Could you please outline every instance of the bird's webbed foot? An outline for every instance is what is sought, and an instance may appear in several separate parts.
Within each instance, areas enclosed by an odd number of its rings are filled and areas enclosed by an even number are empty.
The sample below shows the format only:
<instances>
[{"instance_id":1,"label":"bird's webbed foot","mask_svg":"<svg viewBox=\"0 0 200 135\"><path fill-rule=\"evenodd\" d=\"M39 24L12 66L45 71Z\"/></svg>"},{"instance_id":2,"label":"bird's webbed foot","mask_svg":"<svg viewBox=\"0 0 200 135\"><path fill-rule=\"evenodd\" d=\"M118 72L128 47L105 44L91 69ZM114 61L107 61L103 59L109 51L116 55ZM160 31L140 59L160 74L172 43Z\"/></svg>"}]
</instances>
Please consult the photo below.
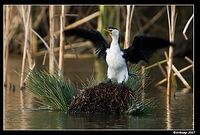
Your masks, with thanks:
<instances>
[{"instance_id":1,"label":"bird's webbed foot","mask_svg":"<svg viewBox=\"0 0 200 135\"><path fill-rule=\"evenodd\" d=\"M108 80L110 81L105 82L100 83L102 84L112 84L111 79Z\"/></svg>"},{"instance_id":2,"label":"bird's webbed foot","mask_svg":"<svg viewBox=\"0 0 200 135\"><path fill-rule=\"evenodd\" d=\"M120 90L123 90L124 86L123 83L125 82L123 82L117 86Z\"/></svg>"}]
</instances>

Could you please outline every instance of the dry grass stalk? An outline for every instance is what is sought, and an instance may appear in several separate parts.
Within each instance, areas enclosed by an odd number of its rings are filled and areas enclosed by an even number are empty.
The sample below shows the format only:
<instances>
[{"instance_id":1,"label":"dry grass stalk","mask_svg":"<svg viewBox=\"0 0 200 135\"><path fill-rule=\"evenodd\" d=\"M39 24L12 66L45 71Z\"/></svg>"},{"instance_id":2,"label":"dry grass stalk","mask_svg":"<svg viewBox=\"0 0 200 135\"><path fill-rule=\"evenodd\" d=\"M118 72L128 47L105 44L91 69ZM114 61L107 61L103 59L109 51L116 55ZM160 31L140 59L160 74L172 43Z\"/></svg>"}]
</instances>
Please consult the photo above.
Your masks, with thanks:
<instances>
[{"instance_id":1,"label":"dry grass stalk","mask_svg":"<svg viewBox=\"0 0 200 135\"><path fill-rule=\"evenodd\" d=\"M145 87L145 76L142 80L142 89L146 88ZM145 67L143 66L141 66L141 74L144 74L145 72ZM144 94L144 91L143 92Z\"/></svg>"},{"instance_id":2,"label":"dry grass stalk","mask_svg":"<svg viewBox=\"0 0 200 135\"><path fill-rule=\"evenodd\" d=\"M43 64L42 64L44 67L46 60L47 52L46 51L43 59Z\"/></svg>"},{"instance_id":3,"label":"dry grass stalk","mask_svg":"<svg viewBox=\"0 0 200 135\"><path fill-rule=\"evenodd\" d=\"M193 65L193 61L189 58L187 56L183 57L190 63ZM193 74L194 72L193 71L193 67L192 70Z\"/></svg>"},{"instance_id":4,"label":"dry grass stalk","mask_svg":"<svg viewBox=\"0 0 200 135\"><path fill-rule=\"evenodd\" d=\"M9 50L8 44L9 46L9 34L10 18L10 6L6 5L8 6L4 6L4 14L5 12L4 17L4 86L8 85L7 84L7 71L8 55L9 51L8 48Z\"/></svg>"},{"instance_id":5,"label":"dry grass stalk","mask_svg":"<svg viewBox=\"0 0 200 135\"><path fill-rule=\"evenodd\" d=\"M186 87L190 89L191 87L188 83L178 71L174 65L172 65L172 68L175 73L176 73L179 78L183 83Z\"/></svg>"},{"instance_id":6,"label":"dry grass stalk","mask_svg":"<svg viewBox=\"0 0 200 135\"><path fill-rule=\"evenodd\" d=\"M93 54L77 54L77 56L73 54L64 54L64 58L72 58L76 59L78 55L79 60L80 59L83 59L96 58Z\"/></svg>"},{"instance_id":7,"label":"dry grass stalk","mask_svg":"<svg viewBox=\"0 0 200 135\"><path fill-rule=\"evenodd\" d=\"M158 65L156 62L155 64L153 64L145 68L145 70L149 69ZM157 63L162 64L166 62L167 62L166 58L165 60L163 60Z\"/></svg>"},{"instance_id":8,"label":"dry grass stalk","mask_svg":"<svg viewBox=\"0 0 200 135\"><path fill-rule=\"evenodd\" d=\"M184 28L183 33L185 40L188 40L187 35L185 34L188 27L190 23L194 16L194 12L186 24Z\"/></svg>"},{"instance_id":9,"label":"dry grass stalk","mask_svg":"<svg viewBox=\"0 0 200 135\"><path fill-rule=\"evenodd\" d=\"M165 78L167 78L167 75L165 71L159 62L157 62L157 64L158 66Z\"/></svg>"},{"instance_id":10,"label":"dry grass stalk","mask_svg":"<svg viewBox=\"0 0 200 135\"><path fill-rule=\"evenodd\" d=\"M32 40L32 35L34 34L30 33L30 31L28 28L28 38L27 53L29 65L29 69L30 67L32 69L35 64L35 61L33 55L33 42L36 42ZM29 26L30 27L32 27L32 18L30 15Z\"/></svg>"},{"instance_id":11,"label":"dry grass stalk","mask_svg":"<svg viewBox=\"0 0 200 135\"><path fill-rule=\"evenodd\" d=\"M171 96L171 81L172 71L173 55L173 46L170 46L169 49L169 54L168 69L168 76L167 91L167 95L170 96ZM171 24L169 18L168 5L167 8L168 18L168 22L170 27L169 28L170 38L170 42L173 43L174 43L174 39L175 27L175 5L172 5L171 8Z\"/></svg>"},{"instance_id":12,"label":"dry grass stalk","mask_svg":"<svg viewBox=\"0 0 200 135\"><path fill-rule=\"evenodd\" d=\"M150 27L165 11L167 9L164 7L150 20L144 27L140 28L144 31Z\"/></svg>"},{"instance_id":13,"label":"dry grass stalk","mask_svg":"<svg viewBox=\"0 0 200 135\"><path fill-rule=\"evenodd\" d=\"M60 20L60 45L59 60L59 67L62 73L64 72L64 46L65 36L63 32L65 25L65 7L63 4L62 6Z\"/></svg>"},{"instance_id":14,"label":"dry grass stalk","mask_svg":"<svg viewBox=\"0 0 200 135\"><path fill-rule=\"evenodd\" d=\"M24 46L23 55L22 66L21 77L20 88L23 89L24 75L25 64L26 58L26 53L28 42L29 28L29 23L30 17L31 7L29 4L27 14L27 18L25 14L25 8L27 7L23 6L22 7L22 11L24 23L25 31L25 37Z\"/></svg>"},{"instance_id":15,"label":"dry grass stalk","mask_svg":"<svg viewBox=\"0 0 200 135\"><path fill-rule=\"evenodd\" d=\"M98 12L96 12L84 18L69 25L64 28L64 30L66 30L77 27L78 26L89 21L94 18L100 15L100 13ZM56 31L55 30L54 35L56 35L56 36L60 34L60 30ZM48 40L49 36L47 36L42 39L44 40ZM39 45L41 42L38 42Z\"/></svg>"},{"instance_id":16,"label":"dry grass stalk","mask_svg":"<svg viewBox=\"0 0 200 135\"><path fill-rule=\"evenodd\" d=\"M190 89L191 88L189 84L187 82L179 72L173 64L172 65L172 69L176 74L178 77L186 87ZM169 59L166 52L165 51L165 56L167 60ZM169 64L168 63L168 65L169 65Z\"/></svg>"},{"instance_id":17,"label":"dry grass stalk","mask_svg":"<svg viewBox=\"0 0 200 135\"><path fill-rule=\"evenodd\" d=\"M193 64L193 61L189 58L187 56L184 57L185 59L186 60L190 63Z\"/></svg>"},{"instance_id":18,"label":"dry grass stalk","mask_svg":"<svg viewBox=\"0 0 200 135\"><path fill-rule=\"evenodd\" d=\"M49 27L50 37L50 50L53 50L54 48L54 15L53 17L54 13L54 7L52 4L49 8L49 19L50 23L49 21L50 27L49 25L50 29ZM50 73L52 73L53 75L54 71L54 61L52 55L49 55L49 69Z\"/></svg>"},{"instance_id":19,"label":"dry grass stalk","mask_svg":"<svg viewBox=\"0 0 200 135\"><path fill-rule=\"evenodd\" d=\"M102 32L102 28L103 24L102 26L103 21L104 7L104 5L101 5L99 6L100 10L100 16L99 14L98 19L97 30L100 32Z\"/></svg>"},{"instance_id":20,"label":"dry grass stalk","mask_svg":"<svg viewBox=\"0 0 200 135\"><path fill-rule=\"evenodd\" d=\"M190 65L178 71L180 73L184 72L184 71L188 70L188 69L193 67L193 65ZM167 78L164 78L164 79L155 84L155 86L157 86L167 81ZM172 75L176 76L178 74L175 73Z\"/></svg>"},{"instance_id":21,"label":"dry grass stalk","mask_svg":"<svg viewBox=\"0 0 200 135\"><path fill-rule=\"evenodd\" d=\"M71 47L69 44L64 46L64 50L75 48L88 47L89 47L93 48L92 43L91 41L84 41L86 42L82 42L71 44ZM45 50L41 51L35 54L35 56L40 56L45 55L48 51L49 50ZM54 53L59 51L60 49L60 47L56 47L52 50Z\"/></svg>"},{"instance_id":22,"label":"dry grass stalk","mask_svg":"<svg viewBox=\"0 0 200 135\"><path fill-rule=\"evenodd\" d=\"M121 24L120 17L121 17L120 14L120 6L118 4L116 7L116 26L118 29L120 33L120 22Z\"/></svg>"},{"instance_id":23,"label":"dry grass stalk","mask_svg":"<svg viewBox=\"0 0 200 135\"><path fill-rule=\"evenodd\" d=\"M74 28L86 22L87 22L92 19L98 16L99 16L100 13L98 12L96 12L92 14L74 23L65 27L65 30L69 29ZM56 31L55 34L57 34Z\"/></svg>"},{"instance_id":24,"label":"dry grass stalk","mask_svg":"<svg viewBox=\"0 0 200 135\"><path fill-rule=\"evenodd\" d=\"M26 82L31 73L30 71L24 80L23 83L24 84ZM32 70L35 68L35 62L34 65L29 69Z\"/></svg>"},{"instance_id":25,"label":"dry grass stalk","mask_svg":"<svg viewBox=\"0 0 200 135\"><path fill-rule=\"evenodd\" d=\"M129 39L129 35L128 37L129 33L129 29L130 17L130 5L127 5L127 10L126 23L126 27L125 38L124 45L124 49L127 49L129 46L129 41L130 43Z\"/></svg>"},{"instance_id":26,"label":"dry grass stalk","mask_svg":"<svg viewBox=\"0 0 200 135\"><path fill-rule=\"evenodd\" d=\"M48 50L50 54L51 54L58 69L61 75L62 73L60 69L56 59L53 53L46 42L44 41L40 35L31 28L30 28L33 33L37 35L40 39L41 41L42 39L42 41Z\"/></svg>"}]
</instances>

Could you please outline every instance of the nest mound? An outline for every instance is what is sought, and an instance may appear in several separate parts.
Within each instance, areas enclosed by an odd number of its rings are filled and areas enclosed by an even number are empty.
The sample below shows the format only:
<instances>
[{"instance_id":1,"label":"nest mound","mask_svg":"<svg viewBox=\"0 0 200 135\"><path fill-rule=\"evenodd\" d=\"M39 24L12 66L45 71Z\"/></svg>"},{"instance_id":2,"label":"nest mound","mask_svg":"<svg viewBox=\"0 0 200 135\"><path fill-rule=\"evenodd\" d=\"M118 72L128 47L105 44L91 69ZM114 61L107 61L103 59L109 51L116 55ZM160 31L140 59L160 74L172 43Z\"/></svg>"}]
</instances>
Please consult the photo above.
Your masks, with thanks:
<instances>
[{"instance_id":1,"label":"nest mound","mask_svg":"<svg viewBox=\"0 0 200 135\"><path fill-rule=\"evenodd\" d=\"M68 111L68 113L122 113L127 111L128 107L127 104L129 100L130 102L130 98L134 99L136 97L135 96L132 89L126 86L123 87L123 90L120 90L117 86L119 85L115 84L100 84L93 87L85 89L78 97L76 97L70 105Z\"/></svg>"}]
</instances>

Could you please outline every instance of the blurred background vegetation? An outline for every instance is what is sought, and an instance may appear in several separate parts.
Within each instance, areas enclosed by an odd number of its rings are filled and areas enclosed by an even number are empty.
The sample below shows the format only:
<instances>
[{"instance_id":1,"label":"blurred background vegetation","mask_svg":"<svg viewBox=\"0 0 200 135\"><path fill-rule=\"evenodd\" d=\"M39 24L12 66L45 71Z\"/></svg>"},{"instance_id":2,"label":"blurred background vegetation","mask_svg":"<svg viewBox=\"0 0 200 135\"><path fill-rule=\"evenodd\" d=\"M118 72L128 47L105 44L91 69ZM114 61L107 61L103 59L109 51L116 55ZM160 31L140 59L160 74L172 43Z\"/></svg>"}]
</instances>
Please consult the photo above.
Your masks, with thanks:
<instances>
[{"instance_id":1,"label":"blurred background vegetation","mask_svg":"<svg viewBox=\"0 0 200 135\"><path fill-rule=\"evenodd\" d=\"M134 38L137 34L142 34L155 36L160 37L165 39L169 39L169 34L167 16L166 6L148 6L144 5L138 6L136 5L133 13L133 17L131 26L131 30L130 43L132 43ZM185 40L182 33L185 26L187 22L193 13L193 6L192 5L188 6L176 6L177 17L175 31L175 40L174 57L182 57L187 56L192 58L193 54L193 20L190 24L187 30L186 35L188 36L188 40ZM120 31L120 37L121 41L120 45L123 46L124 42L124 35L126 24L126 6L116 5L118 6L105 5L104 9L102 29L106 28L110 26L117 27ZM11 13L9 48L9 53L21 54L23 53L24 39L24 28L22 25L17 8L14 4L11 8ZM49 6L34 6L34 4L31 8L31 27L43 37L49 36ZM100 6L82 6L66 5L66 14L73 14L71 15L66 15L66 21L65 27L87 16L100 10ZM55 31L58 31L60 27L60 22L61 6L54 5L54 16L54 27ZM38 52L46 49L42 42L37 42L40 40L33 34L30 42L34 45L33 50L34 55ZM90 28L97 29L98 23L98 17L94 18L81 25L77 26L77 28ZM83 46L83 49L81 49L76 53L83 54L93 53L93 47ZM59 36L56 36L55 41L55 47L59 47ZM109 43L112 39L102 31L102 33L106 38ZM83 39L71 37L73 39L73 44L75 39L78 40L74 42L77 42L83 41ZM160 51L160 54L158 51L157 53L164 56L163 51ZM69 48L69 52L73 53ZM47 40L48 45L50 40ZM72 41L72 39L68 40Z\"/></svg>"}]
</instances>

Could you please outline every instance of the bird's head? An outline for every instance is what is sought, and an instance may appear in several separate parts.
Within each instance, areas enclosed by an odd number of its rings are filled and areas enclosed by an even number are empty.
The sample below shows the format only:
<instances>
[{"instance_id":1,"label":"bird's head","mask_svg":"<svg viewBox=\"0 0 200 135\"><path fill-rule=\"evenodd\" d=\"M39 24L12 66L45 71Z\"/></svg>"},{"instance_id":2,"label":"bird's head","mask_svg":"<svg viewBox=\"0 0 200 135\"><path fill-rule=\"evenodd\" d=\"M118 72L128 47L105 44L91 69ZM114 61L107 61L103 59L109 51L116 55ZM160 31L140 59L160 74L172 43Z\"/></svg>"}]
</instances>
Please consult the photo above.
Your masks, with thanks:
<instances>
[{"instance_id":1,"label":"bird's head","mask_svg":"<svg viewBox=\"0 0 200 135\"><path fill-rule=\"evenodd\" d=\"M113 39L117 39L118 41L119 37L119 30L116 28L112 27L108 27L108 29L102 29L107 32L108 32Z\"/></svg>"}]
</instances>

